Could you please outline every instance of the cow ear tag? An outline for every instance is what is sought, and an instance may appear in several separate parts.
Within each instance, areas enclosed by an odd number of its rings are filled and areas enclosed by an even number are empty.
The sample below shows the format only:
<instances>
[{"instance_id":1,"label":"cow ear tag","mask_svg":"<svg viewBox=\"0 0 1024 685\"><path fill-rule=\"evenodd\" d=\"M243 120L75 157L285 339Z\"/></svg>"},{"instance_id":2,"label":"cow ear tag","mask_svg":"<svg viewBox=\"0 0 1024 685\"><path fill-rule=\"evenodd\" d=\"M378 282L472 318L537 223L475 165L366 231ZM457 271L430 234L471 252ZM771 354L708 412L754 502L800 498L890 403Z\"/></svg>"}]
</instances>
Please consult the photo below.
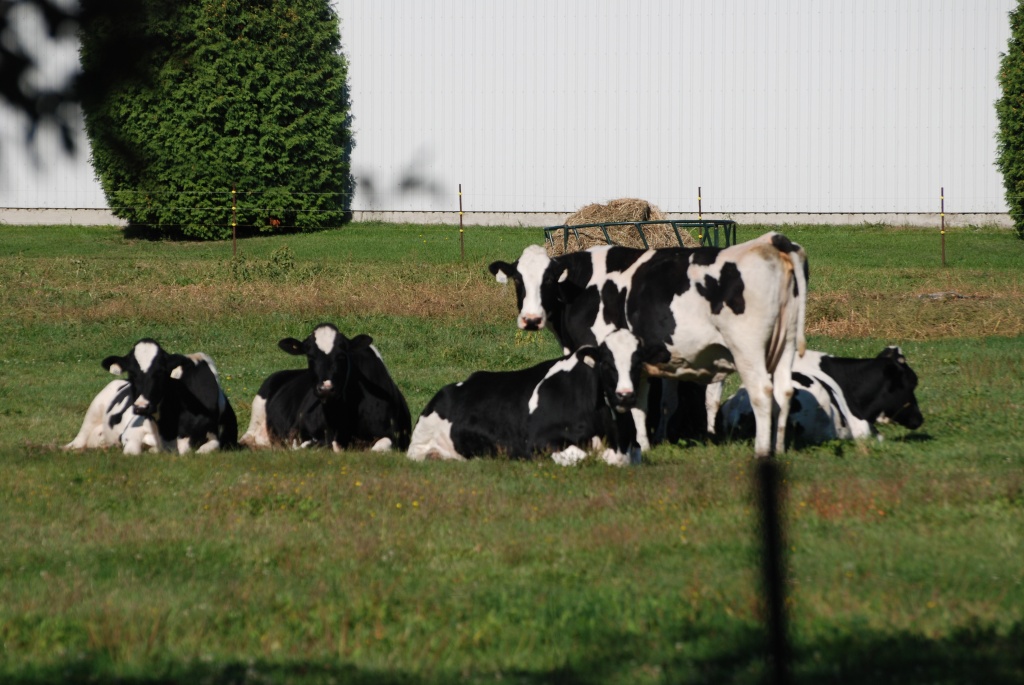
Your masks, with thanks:
<instances>
[{"instance_id":1,"label":"cow ear tag","mask_svg":"<svg viewBox=\"0 0 1024 685\"><path fill-rule=\"evenodd\" d=\"M123 369L119 361L119 357L111 356L105 359L101 362L101 366L106 369L111 373L115 375L119 375L123 373Z\"/></svg>"},{"instance_id":2,"label":"cow ear tag","mask_svg":"<svg viewBox=\"0 0 1024 685\"><path fill-rule=\"evenodd\" d=\"M565 282L568 276L568 269L565 269L562 273L558 279L557 283L561 283Z\"/></svg>"},{"instance_id":3,"label":"cow ear tag","mask_svg":"<svg viewBox=\"0 0 1024 685\"><path fill-rule=\"evenodd\" d=\"M170 373L170 378L177 380L181 379L183 375L183 367L179 365L174 368Z\"/></svg>"},{"instance_id":4,"label":"cow ear tag","mask_svg":"<svg viewBox=\"0 0 1024 685\"><path fill-rule=\"evenodd\" d=\"M584 364L591 368L596 368L596 363L592 356L585 355L582 360Z\"/></svg>"},{"instance_id":5,"label":"cow ear tag","mask_svg":"<svg viewBox=\"0 0 1024 685\"><path fill-rule=\"evenodd\" d=\"M507 276L504 272L500 270L496 272L495 277L497 282L503 285L507 284Z\"/></svg>"}]
</instances>

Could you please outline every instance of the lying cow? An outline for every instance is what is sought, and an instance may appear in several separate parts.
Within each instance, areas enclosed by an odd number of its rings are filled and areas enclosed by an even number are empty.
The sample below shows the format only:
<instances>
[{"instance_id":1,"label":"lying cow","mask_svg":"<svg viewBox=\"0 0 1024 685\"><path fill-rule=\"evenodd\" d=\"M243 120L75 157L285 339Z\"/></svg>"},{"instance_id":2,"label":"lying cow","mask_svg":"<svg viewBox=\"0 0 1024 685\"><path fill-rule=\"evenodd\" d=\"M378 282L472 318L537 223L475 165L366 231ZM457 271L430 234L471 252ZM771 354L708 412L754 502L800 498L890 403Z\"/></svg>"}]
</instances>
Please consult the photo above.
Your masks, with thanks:
<instances>
[{"instance_id":1,"label":"lying cow","mask_svg":"<svg viewBox=\"0 0 1024 685\"><path fill-rule=\"evenodd\" d=\"M526 458L549 453L556 462L565 465L577 463L604 438L611 444L600 456L609 464L624 465L639 458L635 427L628 409L635 401L641 358L646 356L635 336L623 329L607 336L599 347L586 346L562 358L544 362L526 369L502 372L478 371L462 382L445 386L435 395L422 412L413 431L408 457L419 462L428 458L463 460L478 456L503 455L513 458Z\"/></svg>"},{"instance_id":2,"label":"lying cow","mask_svg":"<svg viewBox=\"0 0 1024 685\"><path fill-rule=\"evenodd\" d=\"M202 353L189 355L169 354L154 340L144 339L137 342L129 353L123 357L111 356L102 361L103 368L116 375L127 373L129 379L112 381L92 401L77 436L64 449L100 448L121 445L125 454L139 454L144 451L171 450L183 454L193 449L200 453L236 446L237 439L237 419L219 383L217 371L211 358Z\"/></svg>"},{"instance_id":3,"label":"lying cow","mask_svg":"<svg viewBox=\"0 0 1024 685\"><path fill-rule=\"evenodd\" d=\"M332 324L319 324L304 341L285 337L278 346L288 354L307 357L307 368L274 372L264 381L253 401L250 424L240 443L255 448L281 444L297 447L328 446L337 451L350 447L369 446L372 451L385 451L394 447L404 450L408 446L411 418L405 398L390 376L369 335L359 335L350 340Z\"/></svg>"},{"instance_id":4,"label":"lying cow","mask_svg":"<svg viewBox=\"0 0 1024 685\"><path fill-rule=\"evenodd\" d=\"M874 358L863 359L838 357L810 350L794 364L793 381L796 389L789 424L792 437L805 444L816 444L833 440L849 440L875 437L882 440L874 424L885 420L892 421L911 429L921 427L923 419L914 393L918 380L899 347L889 346ZM723 404L719 417L722 433L728 437L749 437L753 418L748 394L742 389Z\"/></svg>"},{"instance_id":5,"label":"lying cow","mask_svg":"<svg viewBox=\"0 0 1024 685\"><path fill-rule=\"evenodd\" d=\"M648 361L644 369L649 376L711 384L720 383L728 374L738 371L745 387L754 388L753 403L756 423L755 454L762 457L784 449L785 428L792 391L791 369L796 352L803 353L807 284L807 262L803 249L779 233L768 233L754 240L725 248L671 248L648 250L604 246L551 258L541 246L528 246L515 263L493 262L489 269L501 283L510 278L515 282L519 309L518 326L529 331L551 326L565 349L600 342L611 329L627 328L650 345L660 345L669 357L663 362ZM641 436L646 421L639 411L636 420ZM708 393L716 408L721 393Z\"/></svg>"}]
</instances>

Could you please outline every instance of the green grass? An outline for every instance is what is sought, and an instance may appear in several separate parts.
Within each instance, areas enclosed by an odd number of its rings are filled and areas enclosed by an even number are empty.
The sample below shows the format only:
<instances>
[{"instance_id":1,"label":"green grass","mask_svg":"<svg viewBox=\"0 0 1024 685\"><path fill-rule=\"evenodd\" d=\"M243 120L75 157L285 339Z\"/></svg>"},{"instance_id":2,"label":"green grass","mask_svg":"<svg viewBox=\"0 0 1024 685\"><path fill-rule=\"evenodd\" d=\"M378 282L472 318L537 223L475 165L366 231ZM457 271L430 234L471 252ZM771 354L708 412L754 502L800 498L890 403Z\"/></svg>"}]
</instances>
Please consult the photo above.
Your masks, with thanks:
<instances>
[{"instance_id":1,"label":"green grass","mask_svg":"<svg viewBox=\"0 0 1024 685\"><path fill-rule=\"evenodd\" d=\"M244 430L253 394L267 373L296 364L275 343L331 320L349 334L371 333L415 414L438 388L477 369L519 368L559 354L551 335L516 335L513 292L494 283L485 266L494 259L513 260L540 230L468 227L465 262L460 260L457 228L359 224L330 233L244 240L234 261L230 244L125 241L115 228L0 227L0 589L0 682L27 683L86 680L139 682L354 682L751 683L765 680L750 444L658 447L640 468L614 469L594 462L566 470L547 462L410 463L400 455L278 451L128 458L113 450L70 455L59 450L76 432L89 400L110 379L98 362L149 335L175 351L212 354ZM808 330L813 348L865 357L898 342L922 380L917 394L927 421L917 432L886 426L884 443L830 444L784 455L790 609L795 682L1014 683L1024 680L1024 441L1018 428L1024 396L1023 244L1008 231L957 228L947 235L947 267L941 267L936 230L791 226L782 230L807 248L812 270ZM961 298L921 298L935 292L957 292ZM741 239L763 230L741 226Z\"/></svg>"}]
</instances>

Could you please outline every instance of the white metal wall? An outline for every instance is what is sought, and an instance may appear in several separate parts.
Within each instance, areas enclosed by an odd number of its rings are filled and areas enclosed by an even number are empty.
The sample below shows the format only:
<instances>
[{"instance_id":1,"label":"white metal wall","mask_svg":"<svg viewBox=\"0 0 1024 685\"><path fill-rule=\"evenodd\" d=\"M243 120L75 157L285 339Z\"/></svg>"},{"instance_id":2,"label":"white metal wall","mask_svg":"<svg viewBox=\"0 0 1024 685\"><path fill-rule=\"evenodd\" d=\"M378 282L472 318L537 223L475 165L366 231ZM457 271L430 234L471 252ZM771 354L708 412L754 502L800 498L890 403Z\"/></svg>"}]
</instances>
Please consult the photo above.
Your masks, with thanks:
<instances>
[{"instance_id":1,"label":"white metal wall","mask_svg":"<svg viewBox=\"0 0 1024 685\"><path fill-rule=\"evenodd\" d=\"M450 211L457 207L456 185L463 183L466 210L568 212L590 202L626 196L644 197L668 211L695 212L697 187L702 186L704 212L935 212L940 186L945 186L949 212L1005 212L1001 178L994 166L998 62L1009 35L1007 15L1017 0L715 0L430 0L337 0L344 49L349 59L356 141L352 163L359 182L355 210ZM80 162L41 182L31 174L0 180L0 206L104 206L89 166Z\"/></svg>"}]
</instances>

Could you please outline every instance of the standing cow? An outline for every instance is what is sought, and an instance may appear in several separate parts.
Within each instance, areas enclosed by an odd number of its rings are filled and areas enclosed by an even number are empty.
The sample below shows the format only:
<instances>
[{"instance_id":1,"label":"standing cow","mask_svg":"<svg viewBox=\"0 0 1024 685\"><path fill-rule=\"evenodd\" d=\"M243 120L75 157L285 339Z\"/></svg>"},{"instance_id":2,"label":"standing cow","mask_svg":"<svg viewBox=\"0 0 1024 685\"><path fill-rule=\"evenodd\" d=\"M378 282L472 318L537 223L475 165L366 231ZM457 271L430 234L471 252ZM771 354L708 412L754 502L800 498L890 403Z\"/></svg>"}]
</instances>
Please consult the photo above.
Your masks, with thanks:
<instances>
[{"instance_id":1,"label":"standing cow","mask_svg":"<svg viewBox=\"0 0 1024 685\"><path fill-rule=\"evenodd\" d=\"M805 350L804 329L807 286L807 262L803 248L774 231L742 244L724 248L669 248L646 251L608 245L552 258L539 246L528 246L515 263L493 262L489 269L501 283L510 278L515 282L519 307L518 324L521 329L534 330L550 326L566 347L600 341L613 329L626 327L649 345L661 344L668 353L669 361L645 364L649 376L719 384L729 373L738 372L745 387L750 388L756 423L755 454L761 458L784 449L785 425L793 389L790 374L795 354ZM645 424L642 414L636 418L639 427Z\"/></svg>"},{"instance_id":2,"label":"standing cow","mask_svg":"<svg viewBox=\"0 0 1024 685\"><path fill-rule=\"evenodd\" d=\"M850 440L874 437L882 439L875 426L880 421L889 420L913 430L921 426L924 420L914 394L918 379L899 347L889 346L875 357L866 359L837 357L816 351L809 351L793 365L793 379L796 391L788 425L793 438L809 445L835 440ZM748 394L742 389L722 405L719 417L722 433L728 437L749 437L752 415Z\"/></svg>"},{"instance_id":3,"label":"standing cow","mask_svg":"<svg viewBox=\"0 0 1024 685\"><path fill-rule=\"evenodd\" d=\"M463 381L443 387L425 407L414 429L407 457L419 461L429 458L461 460L479 456L503 455L513 458L526 458L549 453L558 464L567 465L577 463L602 439L610 444L600 457L609 464L622 465L639 460L639 447L631 415L626 411L635 401L642 360L661 354L661 350L643 351L640 342L629 331L621 330L609 334L599 347L585 346L563 358L547 361L522 370L499 372L477 371Z\"/></svg>"},{"instance_id":4,"label":"standing cow","mask_svg":"<svg viewBox=\"0 0 1024 685\"><path fill-rule=\"evenodd\" d=\"M169 449L183 454L193 449L200 453L237 446L237 419L220 385L216 368L211 358L203 353L184 355L167 353L156 341L148 338L137 342L126 356L110 356L102 361L102 367L116 375L128 373L128 380L111 381L92 401L77 436L64 449L83 449L121 445L125 454L138 454L145 450L154 451Z\"/></svg>"},{"instance_id":5,"label":"standing cow","mask_svg":"<svg viewBox=\"0 0 1024 685\"><path fill-rule=\"evenodd\" d=\"M411 418L405 398L390 376L370 336L361 334L349 340L334 325L325 323L317 326L305 340L286 338L279 342L279 347L288 354L307 357L307 368L274 372L264 381L253 401L250 425L240 441L244 445L255 448L281 444L296 446L328 446L337 451L353 446L368 446L374 451L385 451L394 447L407 449L411 427Z\"/></svg>"}]
</instances>

